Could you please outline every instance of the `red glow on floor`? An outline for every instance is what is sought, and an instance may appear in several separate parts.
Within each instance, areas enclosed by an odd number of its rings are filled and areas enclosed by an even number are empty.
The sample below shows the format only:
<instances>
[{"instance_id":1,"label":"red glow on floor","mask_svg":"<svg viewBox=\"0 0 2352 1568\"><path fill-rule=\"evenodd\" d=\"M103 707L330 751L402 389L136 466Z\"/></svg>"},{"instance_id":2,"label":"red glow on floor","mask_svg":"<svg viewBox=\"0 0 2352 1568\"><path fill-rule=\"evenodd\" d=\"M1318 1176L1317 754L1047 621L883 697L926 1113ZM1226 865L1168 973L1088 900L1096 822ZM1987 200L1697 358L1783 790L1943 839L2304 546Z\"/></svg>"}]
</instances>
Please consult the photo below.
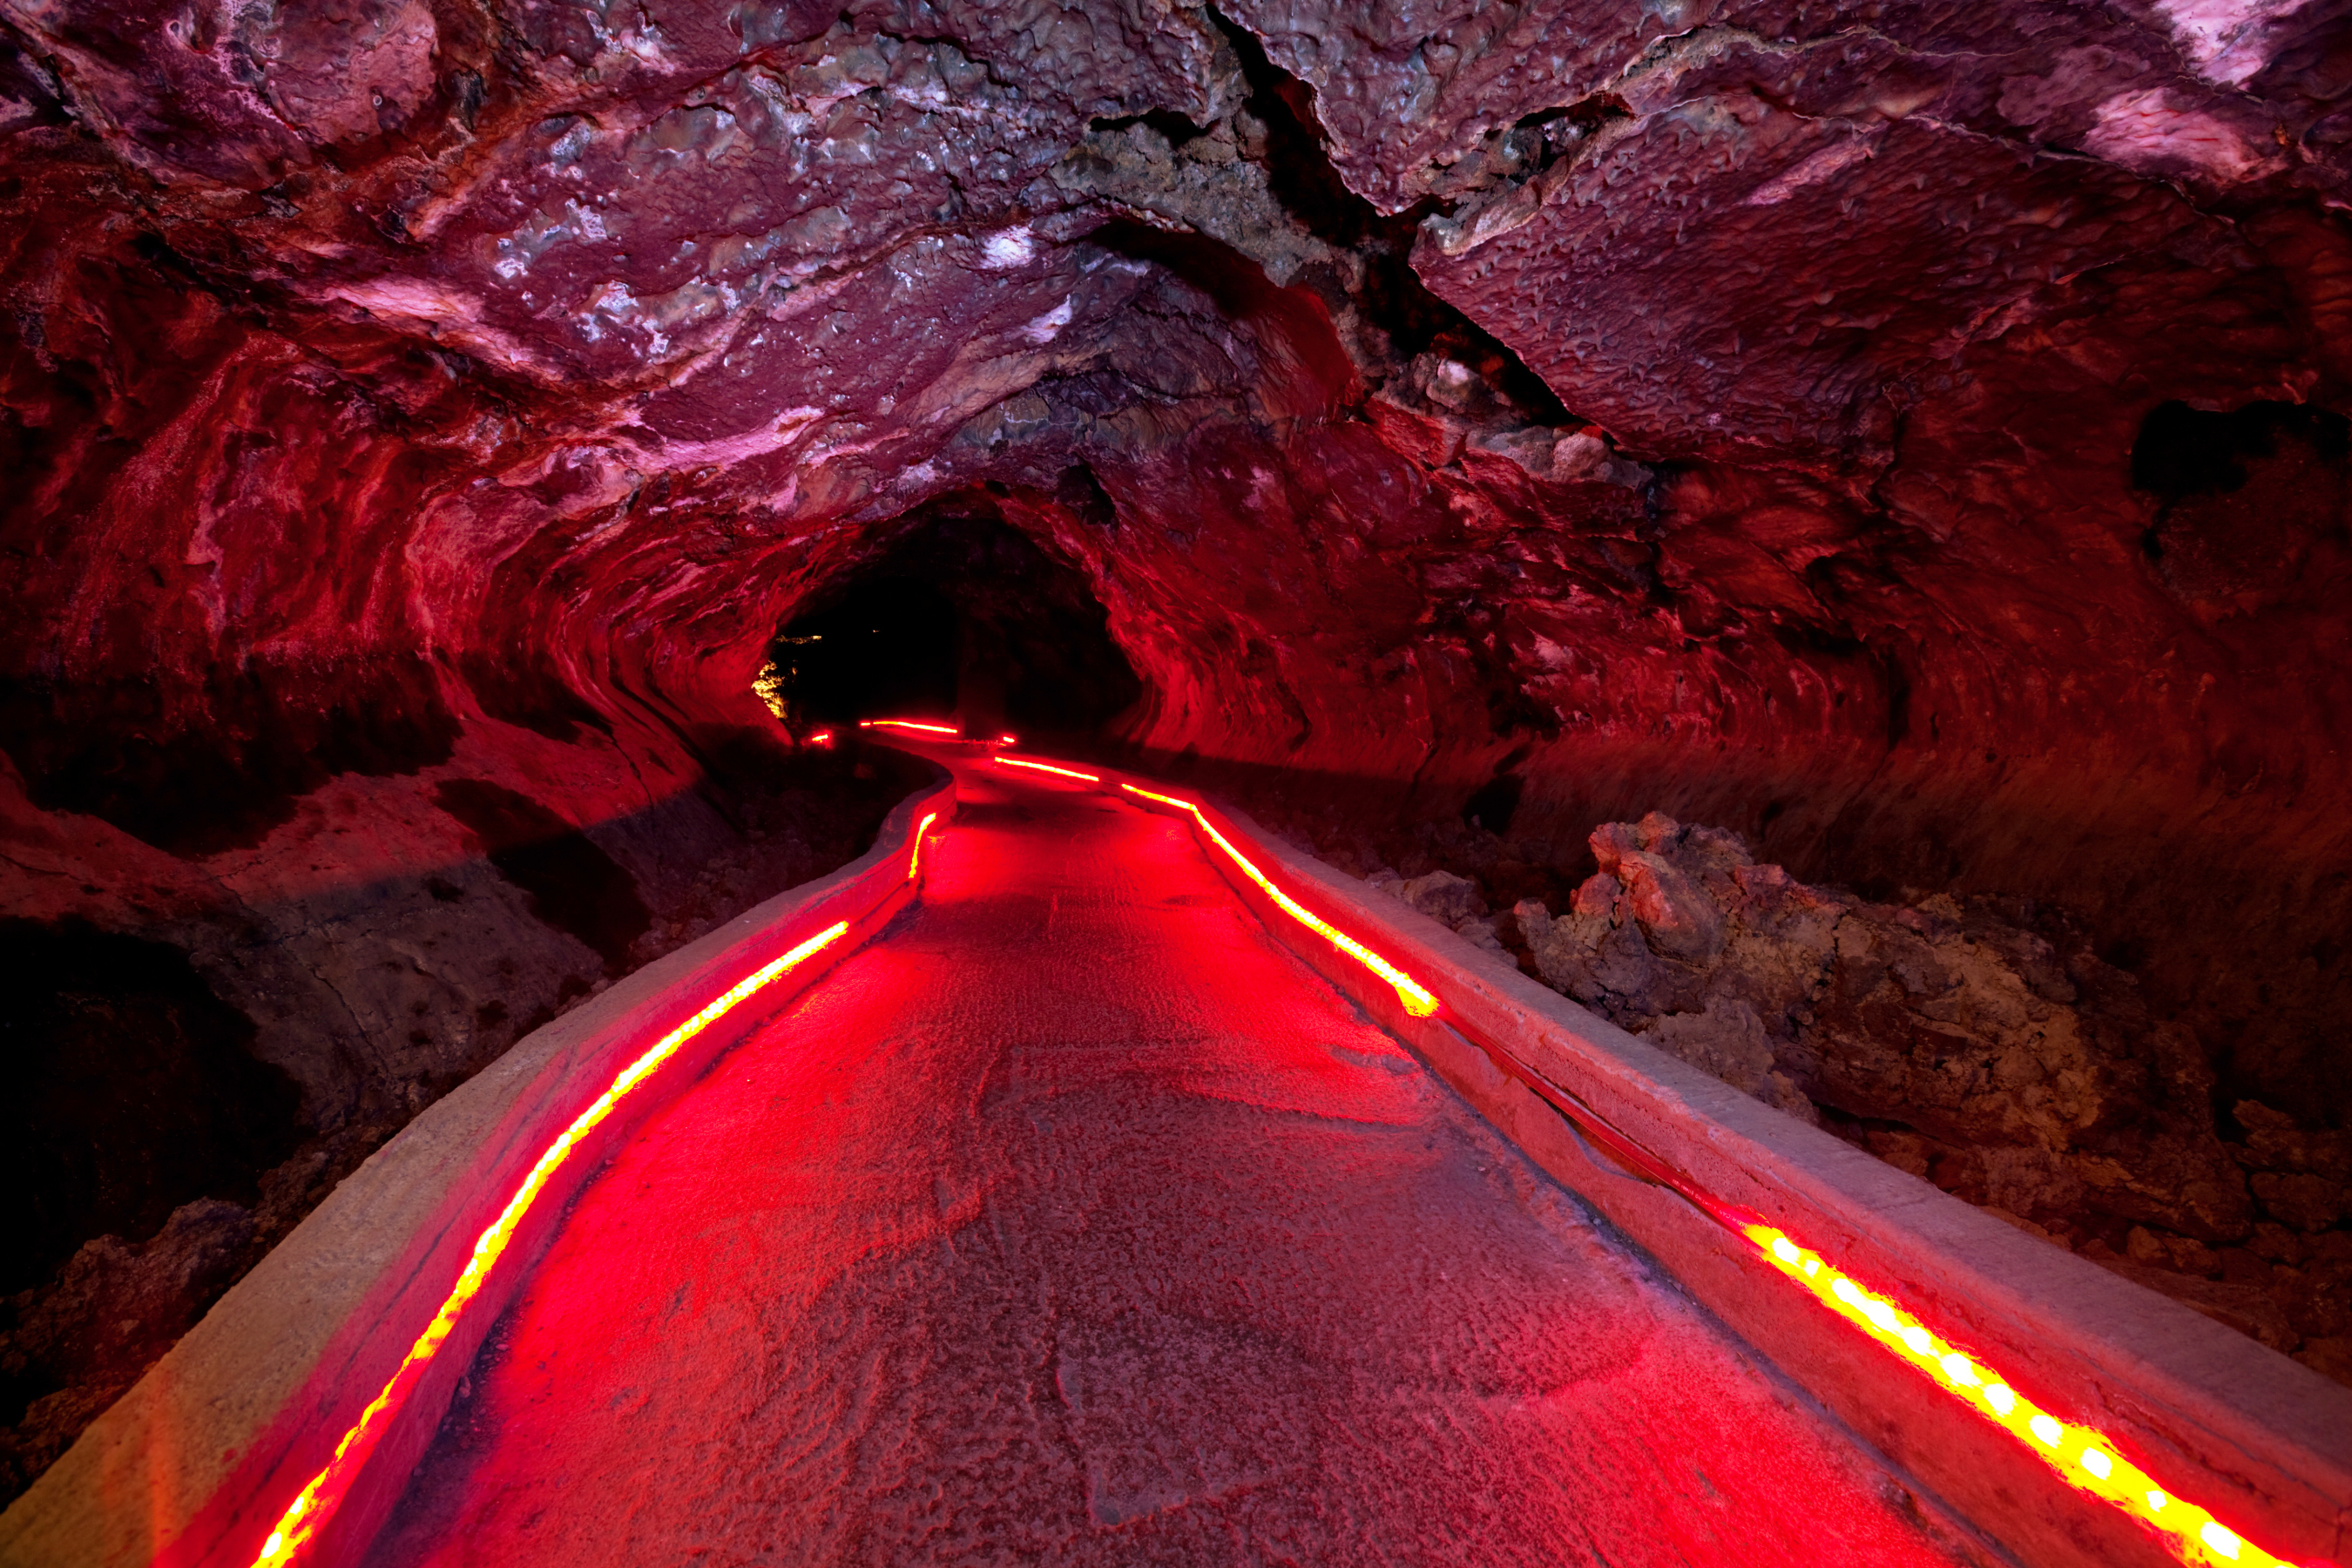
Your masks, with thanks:
<instances>
[{"instance_id":1,"label":"red glow on floor","mask_svg":"<svg viewBox=\"0 0 2352 1568\"><path fill-rule=\"evenodd\" d=\"M1408 1013L1415 1016L1432 1016L1439 1007L1436 996L1400 969L1308 910L1275 884L1206 820L1198 805L1124 784L1120 787L1139 796L1190 813L1197 825L1216 843L1244 873L1286 912L1392 986Z\"/></svg>"},{"instance_id":2,"label":"red glow on floor","mask_svg":"<svg viewBox=\"0 0 2352 1568\"><path fill-rule=\"evenodd\" d=\"M870 720L860 721L860 728L887 728L952 736L960 735L961 731L957 726L923 721L895 720Z\"/></svg>"},{"instance_id":3,"label":"red glow on floor","mask_svg":"<svg viewBox=\"0 0 2352 1568\"><path fill-rule=\"evenodd\" d=\"M847 934L848 921L837 921L748 975L667 1034L623 1070L607 1089L549 1145L492 1224L478 1237L457 1280L385 1385L340 1439L327 1466L305 1485L268 1537L252 1568L278 1568L296 1562L323 1527L386 1432L392 1417L406 1401L551 1177L584 1137L609 1116L619 1101L691 1039L771 983ZM935 812L924 816L913 833L908 879L917 877L924 837L939 819Z\"/></svg>"},{"instance_id":4,"label":"red glow on floor","mask_svg":"<svg viewBox=\"0 0 2352 1568\"><path fill-rule=\"evenodd\" d=\"M1598 1119L1572 1096L1517 1068L1512 1070L1598 1141L1610 1155L1647 1173L1753 1245L1765 1261L1986 1420L2033 1452L2072 1489L2123 1511L2154 1534L2189 1568L2294 1568L2218 1521L2209 1510L2163 1489L2100 1430L2063 1421L2021 1394L1979 1356L1939 1335L1892 1297L1864 1285L1756 1215L1724 1204ZM545 1152L492 1226L482 1234L457 1283L392 1378L338 1444L331 1459L281 1517L254 1568L293 1563L325 1523L482 1282L551 1174L618 1100L694 1035L781 973L845 933L842 922L748 977L637 1059ZM1416 1017L1434 1015L1439 998L1412 977L1307 910L1276 884L1211 823L1197 803L1122 783L1121 791L1187 814L1236 868L1287 914L1394 988L1402 1005ZM994 763L1097 784L1102 775L1047 763L996 755ZM907 879L920 875L926 839L939 819L936 812L921 818L911 837ZM954 733L950 726L887 720L862 721L864 725Z\"/></svg>"},{"instance_id":5,"label":"red glow on floor","mask_svg":"<svg viewBox=\"0 0 2352 1568\"><path fill-rule=\"evenodd\" d=\"M800 1563L1471 1563L1522 1568L1588 1557L1594 1540L1625 1568L1956 1568L1886 1496L1848 1446L1574 1209L1527 1186L1505 1142L1268 932L1216 847L1190 831L967 752L952 759L970 816L922 852L923 914L859 952L653 1118L583 1198L515 1302L512 1330L366 1568L625 1568L765 1555Z\"/></svg>"},{"instance_id":6,"label":"red glow on floor","mask_svg":"<svg viewBox=\"0 0 2352 1568\"><path fill-rule=\"evenodd\" d=\"M1034 770L1090 783L1101 783L1101 775L1045 763L999 756L991 759L998 765Z\"/></svg>"}]
</instances>

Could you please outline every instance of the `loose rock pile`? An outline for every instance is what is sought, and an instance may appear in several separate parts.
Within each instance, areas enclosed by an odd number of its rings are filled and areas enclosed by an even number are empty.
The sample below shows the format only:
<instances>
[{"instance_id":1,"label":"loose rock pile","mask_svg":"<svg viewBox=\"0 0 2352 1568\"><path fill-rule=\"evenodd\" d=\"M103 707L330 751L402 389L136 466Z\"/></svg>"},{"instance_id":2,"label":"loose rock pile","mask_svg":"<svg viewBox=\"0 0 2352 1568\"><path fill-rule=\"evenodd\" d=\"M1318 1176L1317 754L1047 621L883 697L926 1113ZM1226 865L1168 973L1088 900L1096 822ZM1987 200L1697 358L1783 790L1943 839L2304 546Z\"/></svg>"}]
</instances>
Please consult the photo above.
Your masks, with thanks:
<instances>
[{"instance_id":1,"label":"loose rock pile","mask_svg":"<svg viewBox=\"0 0 2352 1568\"><path fill-rule=\"evenodd\" d=\"M1639 1037L1769 1104L1827 1129L2010 1221L2166 1293L2336 1378L2352 1383L2352 1230L2345 1225L2352 1141L2250 1100L2218 1113L2212 1068L2185 1026L2152 1017L2132 974L2006 921L1987 902L1937 894L1907 905L1881 903L1793 879L1780 866L1759 864L1738 835L1651 814L1637 823L1605 823L1589 839L1599 866L1557 916L1541 900L1520 900L1499 931L1475 882L1441 869L1408 880L1379 868L1367 879L1487 947L1515 934L1543 980Z\"/></svg>"}]
</instances>

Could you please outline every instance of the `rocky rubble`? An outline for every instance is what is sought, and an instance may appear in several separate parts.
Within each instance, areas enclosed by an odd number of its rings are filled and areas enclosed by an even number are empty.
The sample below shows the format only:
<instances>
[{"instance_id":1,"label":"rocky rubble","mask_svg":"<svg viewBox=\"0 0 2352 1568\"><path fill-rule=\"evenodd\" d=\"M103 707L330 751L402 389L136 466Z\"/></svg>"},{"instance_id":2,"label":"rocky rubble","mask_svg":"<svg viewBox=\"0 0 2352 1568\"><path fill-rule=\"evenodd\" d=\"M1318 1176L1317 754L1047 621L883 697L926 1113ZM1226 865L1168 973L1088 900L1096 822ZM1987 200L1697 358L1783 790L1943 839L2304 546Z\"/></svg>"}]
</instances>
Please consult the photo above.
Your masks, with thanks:
<instances>
[{"instance_id":1,"label":"rocky rubble","mask_svg":"<svg viewBox=\"0 0 2352 1568\"><path fill-rule=\"evenodd\" d=\"M1500 953L1505 948L1476 883L1440 868L1410 880L1382 868L1365 879L1374 887L1401 900L1420 912L1440 921L1479 946Z\"/></svg>"},{"instance_id":2,"label":"rocky rubble","mask_svg":"<svg viewBox=\"0 0 2352 1568\"><path fill-rule=\"evenodd\" d=\"M1936 896L1888 904L1801 882L1755 858L1738 835L1652 814L1634 823L1604 823L1589 839L1599 867L1556 917L1540 900L1521 900L1512 912L1533 967L1550 985L1675 1056L1786 1112L1821 1124L1940 1187L2170 1295L2333 1375L2352 1383L2352 1230L2345 1225L2352 1139L2249 1100L2217 1116L2212 1068L2185 1026L2152 1016L2134 976L2004 919L1988 900ZM1388 889L1440 918L1483 907L1474 885L1439 870Z\"/></svg>"},{"instance_id":3,"label":"rocky rubble","mask_svg":"<svg viewBox=\"0 0 2352 1568\"><path fill-rule=\"evenodd\" d=\"M162 1233L135 1245L110 1234L84 1244L52 1285L18 1294L5 1302L13 1325L0 1336L0 1385L24 1414L0 1435L0 1496L15 1497L203 1315L203 1310L267 1250L255 1212L232 1202L202 1198L176 1209Z\"/></svg>"}]
</instances>

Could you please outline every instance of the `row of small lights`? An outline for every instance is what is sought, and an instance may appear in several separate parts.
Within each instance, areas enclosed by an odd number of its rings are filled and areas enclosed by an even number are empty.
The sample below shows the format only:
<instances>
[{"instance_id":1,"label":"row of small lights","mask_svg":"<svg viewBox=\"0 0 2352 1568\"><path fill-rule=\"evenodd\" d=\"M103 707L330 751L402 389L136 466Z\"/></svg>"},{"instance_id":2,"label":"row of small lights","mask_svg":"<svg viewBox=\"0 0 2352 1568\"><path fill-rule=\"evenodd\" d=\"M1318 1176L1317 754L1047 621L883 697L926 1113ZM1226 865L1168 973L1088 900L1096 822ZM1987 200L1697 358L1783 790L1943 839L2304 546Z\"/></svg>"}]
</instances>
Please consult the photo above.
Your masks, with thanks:
<instances>
[{"instance_id":1,"label":"row of small lights","mask_svg":"<svg viewBox=\"0 0 2352 1568\"><path fill-rule=\"evenodd\" d=\"M1000 756L991 759L999 765L1033 770L1091 783L1101 783L1101 775L1045 763Z\"/></svg>"},{"instance_id":2,"label":"row of small lights","mask_svg":"<svg viewBox=\"0 0 2352 1568\"><path fill-rule=\"evenodd\" d=\"M1393 987L1407 1013L1418 1017L1433 1016L1439 1005L1435 995L1402 970L1312 913L1267 878L1210 823L1198 805L1122 783L1120 787L1131 794L1191 814L1195 822L1237 867L1286 912Z\"/></svg>"},{"instance_id":3,"label":"row of small lights","mask_svg":"<svg viewBox=\"0 0 2352 1568\"><path fill-rule=\"evenodd\" d=\"M758 992L848 933L848 921L835 922L748 975L667 1034L629 1065L546 1149L493 1222L478 1238L458 1279L386 1384L339 1441L327 1465L304 1486L268 1537L252 1568L281 1568L295 1562L329 1521L414 1390L556 1171L565 1163L586 1135L607 1118L622 1100L689 1041ZM924 838L939 818L935 812L923 816L913 833L906 879L918 878Z\"/></svg>"},{"instance_id":4,"label":"row of small lights","mask_svg":"<svg viewBox=\"0 0 2352 1568\"><path fill-rule=\"evenodd\" d=\"M2064 1423L2019 1394L1971 1355L1938 1336L1893 1300L1837 1270L1780 1229L1755 1222L1695 1192L1685 1192L1701 1210L1742 1235L1757 1247L1761 1258L1885 1347L1926 1372L1943 1388L2042 1458L2066 1483L2156 1529L2180 1560L2198 1568L2295 1568L2293 1564L2250 1542L2203 1509L2161 1489L2148 1474L2121 1457L2115 1443L2095 1428ZM1438 1010L1437 997L1406 973L1307 910L1272 882L1208 821L1200 805L1121 782L1120 790L1187 814L1248 878L1292 916L1393 986L1409 1013L1426 1017ZM1102 775L999 755L995 763L1100 784Z\"/></svg>"},{"instance_id":5,"label":"row of small lights","mask_svg":"<svg viewBox=\"0 0 2352 1568\"><path fill-rule=\"evenodd\" d=\"M952 737L961 735L959 726L924 721L892 720L860 720L860 729L883 728L947 735Z\"/></svg>"},{"instance_id":6,"label":"row of small lights","mask_svg":"<svg viewBox=\"0 0 2352 1568\"><path fill-rule=\"evenodd\" d=\"M1279 888L1209 823L1197 805L1121 783L1120 788L1142 797L1191 814L1199 826L1232 858L1239 868L1286 911L1393 986L1405 1008L1416 1016L1428 1016L1437 1009L1436 997L1401 970L1307 910ZM999 765L1045 773L1088 783L1102 783L1102 775L1037 762L996 755L991 760Z\"/></svg>"},{"instance_id":7,"label":"row of small lights","mask_svg":"<svg viewBox=\"0 0 2352 1568\"><path fill-rule=\"evenodd\" d=\"M1756 1223L1742 1231L1769 1264L1808 1289L1832 1310L1862 1328L1877 1342L1928 1373L1938 1384L2037 1454L2070 1485L2115 1506L2161 1531L2185 1563L2254 1568L2294 1568L2223 1525L2208 1510L2166 1491L2147 1473L2120 1457L2113 1441L2094 1428L2065 1423L2017 1393L1977 1360L1940 1337L1893 1301L1830 1267L1821 1256L1774 1227Z\"/></svg>"}]
</instances>

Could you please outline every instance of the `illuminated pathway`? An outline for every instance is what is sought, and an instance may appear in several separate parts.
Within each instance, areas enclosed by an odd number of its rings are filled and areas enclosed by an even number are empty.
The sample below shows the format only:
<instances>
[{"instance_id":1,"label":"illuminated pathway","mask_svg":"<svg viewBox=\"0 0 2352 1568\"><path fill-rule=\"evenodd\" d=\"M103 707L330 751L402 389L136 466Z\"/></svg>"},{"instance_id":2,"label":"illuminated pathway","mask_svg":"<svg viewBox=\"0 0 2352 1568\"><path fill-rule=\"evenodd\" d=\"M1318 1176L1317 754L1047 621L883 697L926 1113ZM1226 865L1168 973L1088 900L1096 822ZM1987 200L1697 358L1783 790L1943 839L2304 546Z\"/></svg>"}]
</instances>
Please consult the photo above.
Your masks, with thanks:
<instances>
[{"instance_id":1,"label":"illuminated pathway","mask_svg":"<svg viewBox=\"0 0 2352 1568\"><path fill-rule=\"evenodd\" d=\"M677 1097L585 1193L479 1364L373 1560L379 1564L1276 1563L1928 1564L1954 1562L1923 1534L1898 1486L1650 1272L1255 923L1179 823L1046 779L961 766L961 815L938 842L924 903Z\"/></svg>"}]
</instances>

